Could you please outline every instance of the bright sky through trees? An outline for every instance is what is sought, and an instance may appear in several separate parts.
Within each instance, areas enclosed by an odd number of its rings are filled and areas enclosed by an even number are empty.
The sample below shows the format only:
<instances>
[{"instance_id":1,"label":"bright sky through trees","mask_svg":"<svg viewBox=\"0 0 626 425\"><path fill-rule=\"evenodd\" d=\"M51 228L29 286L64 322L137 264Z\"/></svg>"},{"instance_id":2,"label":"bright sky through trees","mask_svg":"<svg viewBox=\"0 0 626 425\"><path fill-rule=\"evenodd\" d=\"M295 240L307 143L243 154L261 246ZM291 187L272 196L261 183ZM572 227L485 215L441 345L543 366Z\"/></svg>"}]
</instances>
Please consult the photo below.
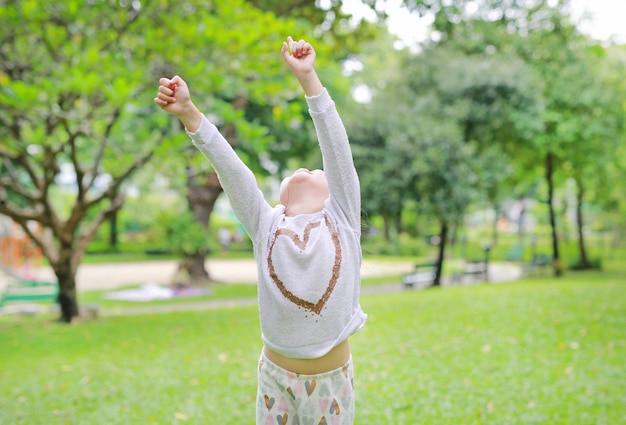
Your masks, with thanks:
<instances>
[{"instance_id":1,"label":"bright sky through trees","mask_svg":"<svg viewBox=\"0 0 626 425\"><path fill-rule=\"evenodd\" d=\"M586 11L592 15L590 22L581 24L580 29L585 33L589 34L596 39L607 40L613 36L617 42L626 43L626 27L623 22L626 17L626 2L619 0L572 0L572 6L575 16L579 16Z\"/></svg>"},{"instance_id":2,"label":"bright sky through trees","mask_svg":"<svg viewBox=\"0 0 626 425\"><path fill-rule=\"evenodd\" d=\"M626 15L626 1L620 0L572 0L573 18L580 21L585 13L589 14L589 19L582 21L579 26L581 31L599 40L607 40L611 39L626 44L626 27L623 22ZM402 0L387 0L386 7L389 17L388 24L391 32L399 36L405 45L412 45L421 40L427 35L429 26L432 20L428 18L421 18L416 14L411 14L401 7ZM354 14L356 19L371 18L373 13L358 0L346 0L344 4L344 10Z\"/></svg>"}]
</instances>

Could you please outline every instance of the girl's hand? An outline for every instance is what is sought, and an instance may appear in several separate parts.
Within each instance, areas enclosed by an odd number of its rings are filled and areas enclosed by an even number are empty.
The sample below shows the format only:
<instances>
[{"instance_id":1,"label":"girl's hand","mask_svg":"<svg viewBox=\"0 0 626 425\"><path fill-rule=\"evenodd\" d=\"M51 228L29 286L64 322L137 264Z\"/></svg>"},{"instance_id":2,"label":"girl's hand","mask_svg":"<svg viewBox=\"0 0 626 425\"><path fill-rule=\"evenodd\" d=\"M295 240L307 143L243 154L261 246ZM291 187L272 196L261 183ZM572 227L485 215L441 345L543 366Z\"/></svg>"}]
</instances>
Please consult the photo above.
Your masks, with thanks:
<instances>
[{"instance_id":1,"label":"girl's hand","mask_svg":"<svg viewBox=\"0 0 626 425\"><path fill-rule=\"evenodd\" d=\"M284 41L283 43L281 51L284 61L295 75L304 74L313 72L316 58L316 53L311 44L302 40L295 42L290 35L285 43Z\"/></svg>"},{"instance_id":2,"label":"girl's hand","mask_svg":"<svg viewBox=\"0 0 626 425\"><path fill-rule=\"evenodd\" d=\"M171 79L165 78L160 79L158 92L154 102L164 110L178 117L188 131L195 132L200 125L202 118L202 114L191 101L189 89L185 81L180 76L176 76Z\"/></svg>"},{"instance_id":3,"label":"girl's hand","mask_svg":"<svg viewBox=\"0 0 626 425\"><path fill-rule=\"evenodd\" d=\"M311 44L302 40L295 42L292 37L288 37L287 41L283 43L281 51L284 61L298 80L304 91L307 96L317 96L323 91L323 87L315 71L316 53Z\"/></svg>"},{"instance_id":4,"label":"girl's hand","mask_svg":"<svg viewBox=\"0 0 626 425\"><path fill-rule=\"evenodd\" d=\"M164 78L159 79L159 85L157 96L153 101L164 110L177 116L184 114L186 109L190 108L191 102L190 95L188 87L184 80L179 76L174 76L172 79Z\"/></svg>"}]
</instances>

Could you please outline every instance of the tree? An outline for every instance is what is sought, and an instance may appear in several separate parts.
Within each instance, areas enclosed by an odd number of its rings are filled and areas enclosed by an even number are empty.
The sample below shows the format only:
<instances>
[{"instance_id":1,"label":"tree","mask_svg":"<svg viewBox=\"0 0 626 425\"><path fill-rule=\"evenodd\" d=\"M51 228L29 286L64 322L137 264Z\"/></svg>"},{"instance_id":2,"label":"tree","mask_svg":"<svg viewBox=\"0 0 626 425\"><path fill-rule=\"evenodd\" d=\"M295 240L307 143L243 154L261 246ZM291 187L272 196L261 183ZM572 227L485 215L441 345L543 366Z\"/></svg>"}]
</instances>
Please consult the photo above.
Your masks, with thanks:
<instances>
[{"instance_id":1,"label":"tree","mask_svg":"<svg viewBox=\"0 0 626 425\"><path fill-rule=\"evenodd\" d=\"M509 52L489 49L490 43L472 40L469 46L458 40L427 47L420 54L403 56L403 52L396 52L393 59L387 57L390 43L383 38L382 47L370 46L363 58L363 69L358 82L367 86L373 99L361 108L367 112L352 119L356 132L354 152L363 185L364 205L384 216L399 217L408 200L416 202L420 212L436 218L440 226L439 279L449 233L459 225L466 210L472 202L487 200L495 204L503 195L503 181L513 175L512 157L521 141L527 141L533 133L541 107L540 87L527 66ZM378 63L391 64L391 73L375 68ZM472 30L463 27L458 33ZM484 26L493 31L493 24Z\"/></svg>"},{"instance_id":2,"label":"tree","mask_svg":"<svg viewBox=\"0 0 626 425\"><path fill-rule=\"evenodd\" d=\"M237 99L262 103L284 92L283 72L278 51L284 35L299 28L293 21L278 22L272 14L262 13L242 1L186 2L184 7L164 1L123 3L68 1L43 5L33 0L7 3L0 11L0 23L3 29L0 51L0 133L6 142L2 144L1 153L4 173L0 179L1 213L11 216L39 245L59 280L62 321L71 321L78 313L75 276L86 246L101 223L122 207L124 182L153 156L166 157L179 154L183 144L188 147L188 139L178 126L173 128L171 119L152 104L159 77L179 72L191 81L196 93L215 93L198 99L198 104L222 117L224 125L237 129L237 141L262 150L267 141L263 127L246 121ZM58 205L51 194L63 169L69 167L75 179L73 201L67 211ZM27 223L32 220L39 222L44 229L41 235L30 232Z\"/></svg>"},{"instance_id":3,"label":"tree","mask_svg":"<svg viewBox=\"0 0 626 425\"><path fill-rule=\"evenodd\" d=\"M579 257L577 263L577 269L590 269L593 265L587 253L584 210L586 201L595 193L598 200L602 199L611 166L617 162L615 153L619 151L619 146L623 143L624 109L623 103L624 93L620 88L620 80L617 76L623 73L624 64L606 59L606 50L599 45L579 50L580 57L575 68L571 68L569 72L575 72L575 76L567 80L571 82L569 89L573 96L570 114L561 131L561 137L568 143L562 154L564 158L564 169L574 180L576 187L576 220Z\"/></svg>"},{"instance_id":4,"label":"tree","mask_svg":"<svg viewBox=\"0 0 626 425\"><path fill-rule=\"evenodd\" d=\"M612 229L612 238L611 247L617 247L623 241L626 227L626 196L620 185L614 183L625 180L626 174L626 105L622 103L621 112L616 111L615 115L620 121L620 132L615 136L617 147L611 156L611 160L603 165L601 177L595 181L591 198L594 203L602 207L604 213L601 219L601 229L605 231ZM626 98L626 81L622 78L626 64L626 45L613 45L607 48L607 60L604 64L602 75L609 80L613 82L612 87L614 91L614 95L622 99ZM613 248L610 252L614 252Z\"/></svg>"},{"instance_id":5,"label":"tree","mask_svg":"<svg viewBox=\"0 0 626 425\"><path fill-rule=\"evenodd\" d=\"M374 31L366 21L352 27L345 25L346 16L340 13L341 2L334 0L326 10L313 3L301 2L289 3L263 0L257 1L248 0L225 4L219 8L220 20L211 20L210 27L214 32L217 27L222 37L211 38L212 49L205 56L209 63L221 63L220 76L213 75L206 87L201 82L207 79L201 77L199 84L194 83L194 90L208 93L204 103L218 121L222 132L259 178L271 175L273 166L277 165L279 178L287 168L290 158L296 157L301 160L314 151L313 132L301 131L304 127L312 130L304 100L299 90L286 82L284 68L277 53L286 35L316 32L320 42L316 43L320 73L324 73L324 67L338 69L338 61L345 57L350 48L358 45L356 41L369 36ZM214 205L222 191L214 171L195 160L185 160L187 204L204 230L208 232L209 221ZM205 269L206 247L186 255L185 262L190 265L190 275L194 281L211 281L209 272ZM179 31L174 21L168 25L172 32ZM327 82L331 86L335 80L328 78ZM196 73L187 71L188 76ZM201 14L195 19L203 19ZM230 24L237 21L236 27ZM263 62L262 72L259 66Z\"/></svg>"},{"instance_id":6,"label":"tree","mask_svg":"<svg viewBox=\"0 0 626 425\"><path fill-rule=\"evenodd\" d=\"M467 206L475 197L476 170L472 147L463 142L462 131L459 124L464 108L460 104L449 101L444 92L444 76L454 65L441 60L437 53L430 50L413 57L396 51L399 66L393 68L405 71L389 75L366 69L368 63L393 63L393 61L378 61L390 50L384 46L387 41L383 38L381 48L370 48L371 57L364 56L364 71L360 82L368 87L372 96L371 102L363 106L365 118L360 115L349 120L356 137L352 137L354 157L363 183L364 208L373 208L373 212L396 220L409 202L417 202L420 213L438 220L441 240L438 256L435 285L440 285L446 246L450 230L460 223Z\"/></svg>"},{"instance_id":7,"label":"tree","mask_svg":"<svg viewBox=\"0 0 626 425\"><path fill-rule=\"evenodd\" d=\"M547 202L551 231L553 268L555 276L561 276L565 267L561 257L555 205L556 189L567 179L563 168L567 166L568 159L580 152L579 146L586 144L585 138L591 140L576 128L588 127L590 123L582 124L591 116L587 113L598 109L592 75L593 70L588 61L594 62L588 39L578 33L575 26L560 9L547 10L543 26L519 41L517 48L521 57L536 70L543 82L543 97L545 101L545 108L541 118L544 130L534 137L528 155L544 163L544 173L547 190ZM582 184L581 174L578 181Z\"/></svg>"},{"instance_id":8,"label":"tree","mask_svg":"<svg viewBox=\"0 0 626 425\"><path fill-rule=\"evenodd\" d=\"M597 61L593 58L603 49L590 47L589 40L578 32L569 14L569 1L483 0L476 7L476 2L465 0L446 1L411 1L406 4L422 13L431 13L435 15L433 41L438 44L455 44L469 51L480 52L486 44L492 51L503 51L512 53L523 61L542 82L542 97L545 106L537 122L542 131L531 131L532 138L520 139L523 144L518 152L524 164L531 164L530 170L536 169L536 164L541 164L547 189L546 200L551 231L552 256L555 275L561 275L564 265L561 257L555 200L558 188L566 181L565 169L575 167L579 198L579 248L582 263L586 263L582 229L582 211L580 205L588 177L582 169L592 169L586 156L591 150L583 147L594 138L591 133L607 135L610 119L604 121L597 113L607 102L600 101L602 97L592 76L598 72L589 64ZM529 181L534 174L525 170L523 179ZM574 160L573 157L586 158L583 162Z\"/></svg>"},{"instance_id":9,"label":"tree","mask_svg":"<svg viewBox=\"0 0 626 425\"><path fill-rule=\"evenodd\" d=\"M540 128L537 124L542 107L540 84L529 67L507 50L497 48L490 42L497 30L492 23L460 23L454 34L460 38L451 39L425 51L424 57L430 57L432 79L420 84L424 86L432 85L443 103L458 110L456 124L460 129L463 141L471 146L480 164L476 166L476 186L481 195L479 200L488 202L496 212L504 199L517 190L516 168L524 167L528 170L528 164L518 164L512 159L519 157L520 147L528 143ZM497 214L494 223L493 243L497 244L497 233L495 229ZM487 35L477 37L469 37L475 33Z\"/></svg>"},{"instance_id":10,"label":"tree","mask_svg":"<svg viewBox=\"0 0 626 425\"><path fill-rule=\"evenodd\" d=\"M417 195L412 189L416 171L411 167L411 160L413 156L411 142L405 137L405 145L398 143L392 145L390 134L397 128L403 128L407 121L412 122L412 113L401 115L397 114L399 106L398 100L403 98L404 84L401 71L408 52L391 49L393 38L388 34L382 33L374 40L364 45L363 54L353 56L353 60L362 64L362 69L352 74L351 78L355 89L365 90L371 97L371 101L350 104L345 119L352 143L355 164L359 172L361 184L362 206L368 215L379 215L383 218L384 226L383 232L387 241L391 240L393 228L396 234L403 232L402 214L408 199L415 199Z\"/></svg>"},{"instance_id":11,"label":"tree","mask_svg":"<svg viewBox=\"0 0 626 425\"><path fill-rule=\"evenodd\" d=\"M48 260L58 280L60 288L58 300L61 307L61 320L68 322L78 314L75 279L77 269L87 244L101 223L122 207L124 182L153 155L151 148L160 138L148 125L137 125L132 134L126 131L131 122L144 122L146 116L142 95L145 79L141 38L129 31L141 14L133 5L112 7L105 3L62 2L43 5L33 0L3 4L0 21L3 28L0 52L0 135L4 141L0 149L0 155L5 172L0 178L0 213L10 216L33 240ZM73 202L67 210L62 210L55 202L52 191L61 173L68 166L75 180ZM43 229L41 234L33 232L28 225L31 221L40 223Z\"/></svg>"}]
</instances>

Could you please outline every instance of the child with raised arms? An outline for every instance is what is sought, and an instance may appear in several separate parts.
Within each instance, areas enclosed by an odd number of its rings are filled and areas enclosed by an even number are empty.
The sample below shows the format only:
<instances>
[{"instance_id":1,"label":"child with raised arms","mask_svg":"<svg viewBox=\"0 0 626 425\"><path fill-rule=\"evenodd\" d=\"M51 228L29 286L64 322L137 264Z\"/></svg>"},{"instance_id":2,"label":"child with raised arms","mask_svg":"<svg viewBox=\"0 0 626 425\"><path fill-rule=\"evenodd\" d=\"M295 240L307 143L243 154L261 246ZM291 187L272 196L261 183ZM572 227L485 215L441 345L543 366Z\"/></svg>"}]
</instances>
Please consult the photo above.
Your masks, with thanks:
<instances>
[{"instance_id":1,"label":"child with raised arms","mask_svg":"<svg viewBox=\"0 0 626 425\"><path fill-rule=\"evenodd\" d=\"M316 131L323 161L323 170L299 169L280 183L280 204L272 207L264 198L250 169L244 164L218 130L193 104L187 83L179 76L161 79L155 103L181 120L194 144L212 164L234 212L252 240L258 271L258 297L263 346L258 367L257 424L354 424L354 386L352 358L348 338L364 326L367 317L359 305L361 253L361 211L359 180L353 161L346 131L332 99L315 72L316 51L307 41L289 38L282 45L282 58L302 87Z\"/></svg>"}]
</instances>

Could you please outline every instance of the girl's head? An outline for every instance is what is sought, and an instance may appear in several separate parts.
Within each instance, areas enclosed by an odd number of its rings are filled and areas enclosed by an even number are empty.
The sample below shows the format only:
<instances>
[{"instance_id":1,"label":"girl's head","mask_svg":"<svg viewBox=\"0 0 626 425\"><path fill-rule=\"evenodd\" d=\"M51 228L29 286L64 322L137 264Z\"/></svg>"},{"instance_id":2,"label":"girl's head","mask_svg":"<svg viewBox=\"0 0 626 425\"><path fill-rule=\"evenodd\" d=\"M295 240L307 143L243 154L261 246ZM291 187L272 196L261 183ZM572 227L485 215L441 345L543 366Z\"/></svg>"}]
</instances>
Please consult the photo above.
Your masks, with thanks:
<instances>
[{"instance_id":1,"label":"girl's head","mask_svg":"<svg viewBox=\"0 0 626 425\"><path fill-rule=\"evenodd\" d=\"M329 197L328 185L325 174L322 170L314 170L312 171L302 168L297 170L290 176L283 180L280 187L280 202L285 207L286 215L293 215L318 212L322 210L324 205L325 200Z\"/></svg>"}]
</instances>

